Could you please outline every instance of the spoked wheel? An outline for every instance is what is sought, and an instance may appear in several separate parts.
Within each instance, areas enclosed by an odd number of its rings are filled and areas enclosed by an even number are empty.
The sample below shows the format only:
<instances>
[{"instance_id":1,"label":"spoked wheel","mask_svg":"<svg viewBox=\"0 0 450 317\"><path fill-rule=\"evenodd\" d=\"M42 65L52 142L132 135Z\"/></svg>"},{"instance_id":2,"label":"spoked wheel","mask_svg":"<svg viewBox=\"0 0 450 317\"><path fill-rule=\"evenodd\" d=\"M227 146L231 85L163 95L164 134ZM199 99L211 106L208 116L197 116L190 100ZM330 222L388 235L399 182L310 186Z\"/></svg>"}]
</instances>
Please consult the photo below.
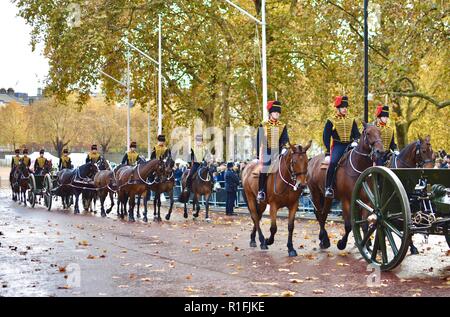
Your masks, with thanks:
<instances>
[{"instance_id":1,"label":"spoked wheel","mask_svg":"<svg viewBox=\"0 0 450 317\"><path fill-rule=\"evenodd\" d=\"M35 178L33 174L30 174L29 183L28 198L28 202L29 202L31 207L33 208L35 207L36 199L36 183Z\"/></svg>"},{"instance_id":2,"label":"spoked wheel","mask_svg":"<svg viewBox=\"0 0 450 317\"><path fill-rule=\"evenodd\" d=\"M361 254L367 262L380 267L381 271L388 271L393 269L401 263L407 253L411 238L410 227L411 219L410 206L406 192L401 182L394 172L387 168L378 166L369 168L361 174L357 181L353 191L351 205L351 215L353 232L356 244Z\"/></svg>"},{"instance_id":3,"label":"spoked wheel","mask_svg":"<svg viewBox=\"0 0 450 317\"><path fill-rule=\"evenodd\" d=\"M53 183L49 174L46 174L44 178L44 201L46 208L47 206L48 211L50 211L52 206L52 195Z\"/></svg>"}]
</instances>

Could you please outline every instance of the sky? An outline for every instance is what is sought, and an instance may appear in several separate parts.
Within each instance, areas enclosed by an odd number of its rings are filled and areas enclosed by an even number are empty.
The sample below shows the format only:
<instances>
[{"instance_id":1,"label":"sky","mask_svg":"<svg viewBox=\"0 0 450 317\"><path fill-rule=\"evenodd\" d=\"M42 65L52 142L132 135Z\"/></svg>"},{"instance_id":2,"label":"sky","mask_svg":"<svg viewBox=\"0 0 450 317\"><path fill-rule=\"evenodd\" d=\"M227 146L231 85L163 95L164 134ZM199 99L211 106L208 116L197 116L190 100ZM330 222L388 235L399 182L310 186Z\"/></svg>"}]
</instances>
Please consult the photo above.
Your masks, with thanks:
<instances>
[{"instance_id":1,"label":"sky","mask_svg":"<svg viewBox=\"0 0 450 317\"><path fill-rule=\"evenodd\" d=\"M48 61L42 54L42 45L36 48L36 52L33 52L30 44L31 36L30 37L31 27L25 24L25 20L17 16L18 10L9 0L0 0L0 28L1 32L0 57L0 88L12 88L17 92L27 93L30 95L37 95L37 87L42 87L42 83L48 72Z\"/></svg>"}]
</instances>

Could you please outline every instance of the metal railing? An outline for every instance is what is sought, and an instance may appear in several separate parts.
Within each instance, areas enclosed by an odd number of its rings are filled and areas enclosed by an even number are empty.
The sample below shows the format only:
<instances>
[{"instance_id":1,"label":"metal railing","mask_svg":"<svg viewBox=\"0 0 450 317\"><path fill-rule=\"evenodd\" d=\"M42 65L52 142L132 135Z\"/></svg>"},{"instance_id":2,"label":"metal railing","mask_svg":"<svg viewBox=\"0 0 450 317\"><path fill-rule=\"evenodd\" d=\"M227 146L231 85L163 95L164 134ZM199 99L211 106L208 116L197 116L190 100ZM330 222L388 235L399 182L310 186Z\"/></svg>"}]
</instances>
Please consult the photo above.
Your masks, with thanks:
<instances>
[{"instance_id":1,"label":"metal railing","mask_svg":"<svg viewBox=\"0 0 450 317\"><path fill-rule=\"evenodd\" d=\"M225 190L225 182L217 182L222 186L216 189L212 194L210 198L210 205L217 207L225 207L226 203L226 198L227 194ZM299 199L299 205L298 212L314 213L314 207L309 194L301 195ZM247 207L245 196L243 189L240 185L237 191L237 197L235 203L235 207L243 208ZM341 216L342 212L341 203L335 200L332 205L331 214ZM181 186L179 181L177 179L176 185L174 189L174 199L176 202L181 192ZM204 199L202 196L200 203L204 204ZM192 202L192 193L189 201ZM168 196L166 193L165 196L168 200ZM153 192L151 197L153 200Z\"/></svg>"}]
</instances>

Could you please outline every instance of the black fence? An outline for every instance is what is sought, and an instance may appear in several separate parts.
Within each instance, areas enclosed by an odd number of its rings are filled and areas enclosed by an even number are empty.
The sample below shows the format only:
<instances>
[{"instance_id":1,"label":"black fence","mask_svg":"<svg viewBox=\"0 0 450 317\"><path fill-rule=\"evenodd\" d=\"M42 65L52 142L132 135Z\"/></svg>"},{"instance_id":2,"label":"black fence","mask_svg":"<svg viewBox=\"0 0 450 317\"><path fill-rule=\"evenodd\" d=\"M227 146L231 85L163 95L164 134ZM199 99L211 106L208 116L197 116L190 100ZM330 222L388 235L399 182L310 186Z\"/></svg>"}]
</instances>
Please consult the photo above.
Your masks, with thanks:
<instances>
[{"instance_id":1,"label":"black fence","mask_svg":"<svg viewBox=\"0 0 450 317\"><path fill-rule=\"evenodd\" d=\"M227 194L224 188L225 186L224 182L217 182L221 185L219 189L218 185L216 189L212 194L210 198L210 205L217 207L225 207L226 203L226 198ZM314 208L309 194L304 195L300 196L299 201L299 207L298 212L314 213ZM237 193L237 198L235 203L235 207L239 207L244 208L247 206L244 192L242 187L239 187ZM335 200L332 205L331 213L334 215L341 216L342 214L342 210L340 202ZM174 199L177 200L181 192L181 186L178 180L174 189ZM204 201L202 196L201 201L202 205ZM192 196L191 194L190 202L192 202ZM167 194L165 198L168 198ZM152 197L153 199L153 192Z\"/></svg>"}]
</instances>

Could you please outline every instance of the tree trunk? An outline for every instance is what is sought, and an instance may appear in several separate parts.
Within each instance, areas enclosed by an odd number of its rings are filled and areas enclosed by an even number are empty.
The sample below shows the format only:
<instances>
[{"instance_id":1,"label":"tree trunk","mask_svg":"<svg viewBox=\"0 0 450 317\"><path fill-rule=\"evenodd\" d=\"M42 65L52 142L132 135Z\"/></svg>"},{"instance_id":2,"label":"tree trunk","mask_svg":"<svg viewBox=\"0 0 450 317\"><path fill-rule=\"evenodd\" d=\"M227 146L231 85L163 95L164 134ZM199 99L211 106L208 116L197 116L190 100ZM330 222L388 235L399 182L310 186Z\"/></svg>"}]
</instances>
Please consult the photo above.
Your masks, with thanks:
<instances>
[{"instance_id":1,"label":"tree trunk","mask_svg":"<svg viewBox=\"0 0 450 317\"><path fill-rule=\"evenodd\" d=\"M397 145L399 149L403 149L408 143L408 128L409 126L407 122L395 122L397 141Z\"/></svg>"}]
</instances>

